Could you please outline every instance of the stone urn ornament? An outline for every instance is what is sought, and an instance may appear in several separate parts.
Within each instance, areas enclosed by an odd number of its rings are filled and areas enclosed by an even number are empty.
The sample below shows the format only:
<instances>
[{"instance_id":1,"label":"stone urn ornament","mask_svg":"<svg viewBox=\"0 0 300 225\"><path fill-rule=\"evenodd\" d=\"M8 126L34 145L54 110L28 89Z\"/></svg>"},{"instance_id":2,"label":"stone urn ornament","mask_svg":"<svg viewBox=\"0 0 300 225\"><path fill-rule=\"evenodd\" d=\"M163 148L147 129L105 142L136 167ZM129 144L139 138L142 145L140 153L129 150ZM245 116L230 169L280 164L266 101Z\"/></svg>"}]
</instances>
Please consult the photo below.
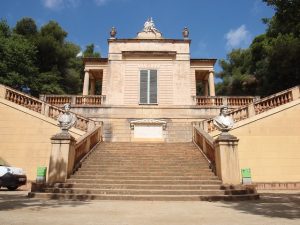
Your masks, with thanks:
<instances>
[{"instance_id":1,"label":"stone urn ornament","mask_svg":"<svg viewBox=\"0 0 300 225\"><path fill-rule=\"evenodd\" d=\"M189 33L189 31L187 27L184 27L183 31L182 32L183 37L184 39L188 39Z\"/></svg>"},{"instance_id":2,"label":"stone urn ornament","mask_svg":"<svg viewBox=\"0 0 300 225\"><path fill-rule=\"evenodd\" d=\"M116 37L117 31L115 27L112 27L110 33L110 39L115 39Z\"/></svg>"}]
</instances>

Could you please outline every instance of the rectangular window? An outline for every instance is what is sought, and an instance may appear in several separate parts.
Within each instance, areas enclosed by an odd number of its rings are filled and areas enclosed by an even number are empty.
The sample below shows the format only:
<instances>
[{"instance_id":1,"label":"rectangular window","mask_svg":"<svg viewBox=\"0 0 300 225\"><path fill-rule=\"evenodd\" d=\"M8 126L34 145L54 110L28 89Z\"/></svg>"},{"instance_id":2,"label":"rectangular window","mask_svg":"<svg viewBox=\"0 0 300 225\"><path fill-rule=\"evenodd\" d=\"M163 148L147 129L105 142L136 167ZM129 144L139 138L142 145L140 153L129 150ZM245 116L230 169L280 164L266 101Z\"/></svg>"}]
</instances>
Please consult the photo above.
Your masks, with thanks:
<instances>
[{"instance_id":1,"label":"rectangular window","mask_svg":"<svg viewBox=\"0 0 300 225\"><path fill-rule=\"evenodd\" d=\"M157 102L157 70L141 70L140 73L140 103L143 104L156 104Z\"/></svg>"}]
</instances>

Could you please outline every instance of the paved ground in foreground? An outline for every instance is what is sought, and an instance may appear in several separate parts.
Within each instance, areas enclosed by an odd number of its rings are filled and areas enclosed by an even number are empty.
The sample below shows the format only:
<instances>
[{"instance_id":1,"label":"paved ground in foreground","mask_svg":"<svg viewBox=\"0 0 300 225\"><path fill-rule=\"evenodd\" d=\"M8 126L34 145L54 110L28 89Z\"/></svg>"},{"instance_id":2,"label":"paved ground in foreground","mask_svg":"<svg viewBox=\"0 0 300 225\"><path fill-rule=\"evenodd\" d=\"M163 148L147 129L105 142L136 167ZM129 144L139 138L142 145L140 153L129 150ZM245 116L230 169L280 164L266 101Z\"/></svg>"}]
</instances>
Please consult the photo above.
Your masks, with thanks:
<instances>
[{"instance_id":1,"label":"paved ground in foreground","mask_svg":"<svg viewBox=\"0 0 300 225\"><path fill-rule=\"evenodd\" d=\"M192 225L197 224L210 225L279 225L300 224L300 191L296 192L274 193L263 193L260 200L244 202L183 202L119 201L66 201L27 199L27 191L20 191L10 192L0 188L0 225L37 225L41 224L46 225L125 225Z\"/></svg>"}]
</instances>

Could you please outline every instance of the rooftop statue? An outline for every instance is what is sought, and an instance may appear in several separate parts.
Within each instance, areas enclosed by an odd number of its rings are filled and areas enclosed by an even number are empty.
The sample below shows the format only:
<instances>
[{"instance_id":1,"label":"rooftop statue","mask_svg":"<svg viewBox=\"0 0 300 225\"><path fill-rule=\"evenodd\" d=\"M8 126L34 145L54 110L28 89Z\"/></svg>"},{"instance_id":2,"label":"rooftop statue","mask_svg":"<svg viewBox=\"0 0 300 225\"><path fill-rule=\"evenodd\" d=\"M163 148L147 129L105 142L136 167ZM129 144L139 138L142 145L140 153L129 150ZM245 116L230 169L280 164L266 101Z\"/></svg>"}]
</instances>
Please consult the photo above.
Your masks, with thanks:
<instances>
[{"instance_id":1,"label":"rooftop statue","mask_svg":"<svg viewBox=\"0 0 300 225\"><path fill-rule=\"evenodd\" d=\"M220 115L216 117L213 119L213 123L216 127L219 130L223 133L227 133L233 127L234 123L234 122L230 115L229 117L227 114L228 114L228 107L224 105L220 107Z\"/></svg>"},{"instance_id":2,"label":"rooftop statue","mask_svg":"<svg viewBox=\"0 0 300 225\"><path fill-rule=\"evenodd\" d=\"M150 19L149 17L145 23L144 22L144 27L143 31L145 32L149 32L160 33L160 32L159 30L155 28L155 25L153 20L151 16Z\"/></svg>"},{"instance_id":3,"label":"rooftop statue","mask_svg":"<svg viewBox=\"0 0 300 225\"><path fill-rule=\"evenodd\" d=\"M58 118L59 126L61 129L62 133L64 133L68 132L69 129L76 123L77 119L75 115L69 112L71 107L69 103L66 104L64 104L64 112L61 114L60 114Z\"/></svg>"},{"instance_id":4,"label":"rooftop statue","mask_svg":"<svg viewBox=\"0 0 300 225\"><path fill-rule=\"evenodd\" d=\"M153 20L151 16L150 19L149 17L145 23L144 22L144 27L142 31L138 33L138 34L137 38L144 39L157 39L162 38L162 35L160 31L156 28Z\"/></svg>"}]
</instances>

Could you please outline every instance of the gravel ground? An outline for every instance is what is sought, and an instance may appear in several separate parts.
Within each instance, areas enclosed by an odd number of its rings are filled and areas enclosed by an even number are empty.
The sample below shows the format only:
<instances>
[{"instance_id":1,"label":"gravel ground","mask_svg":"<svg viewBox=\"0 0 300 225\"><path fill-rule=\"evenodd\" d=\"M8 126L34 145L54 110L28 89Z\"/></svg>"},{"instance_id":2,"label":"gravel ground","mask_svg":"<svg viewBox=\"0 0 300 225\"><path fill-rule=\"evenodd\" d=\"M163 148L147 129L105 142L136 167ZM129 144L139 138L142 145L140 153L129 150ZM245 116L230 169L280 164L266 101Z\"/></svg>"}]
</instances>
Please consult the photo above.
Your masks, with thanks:
<instances>
[{"instance_id":1,"label":"gravel ground","mask_svg":"<svg viewBox=\"0 0 300 225\"><path fill-rule=\"evenodd\" d=\"M254 201L228 202L176 202L154 201L66 201L50 200L28 199L26 191L8 191L5 189L0 189L0 225L37 225L41 224L46 225L105 225L161 225L165 224L176 225L186 225L199 224L207 225L272 225L300 225L300 191L283 191L279 192L269 191L264 191L261 195L261 199Z\"/></svg>"}]
</instances>

